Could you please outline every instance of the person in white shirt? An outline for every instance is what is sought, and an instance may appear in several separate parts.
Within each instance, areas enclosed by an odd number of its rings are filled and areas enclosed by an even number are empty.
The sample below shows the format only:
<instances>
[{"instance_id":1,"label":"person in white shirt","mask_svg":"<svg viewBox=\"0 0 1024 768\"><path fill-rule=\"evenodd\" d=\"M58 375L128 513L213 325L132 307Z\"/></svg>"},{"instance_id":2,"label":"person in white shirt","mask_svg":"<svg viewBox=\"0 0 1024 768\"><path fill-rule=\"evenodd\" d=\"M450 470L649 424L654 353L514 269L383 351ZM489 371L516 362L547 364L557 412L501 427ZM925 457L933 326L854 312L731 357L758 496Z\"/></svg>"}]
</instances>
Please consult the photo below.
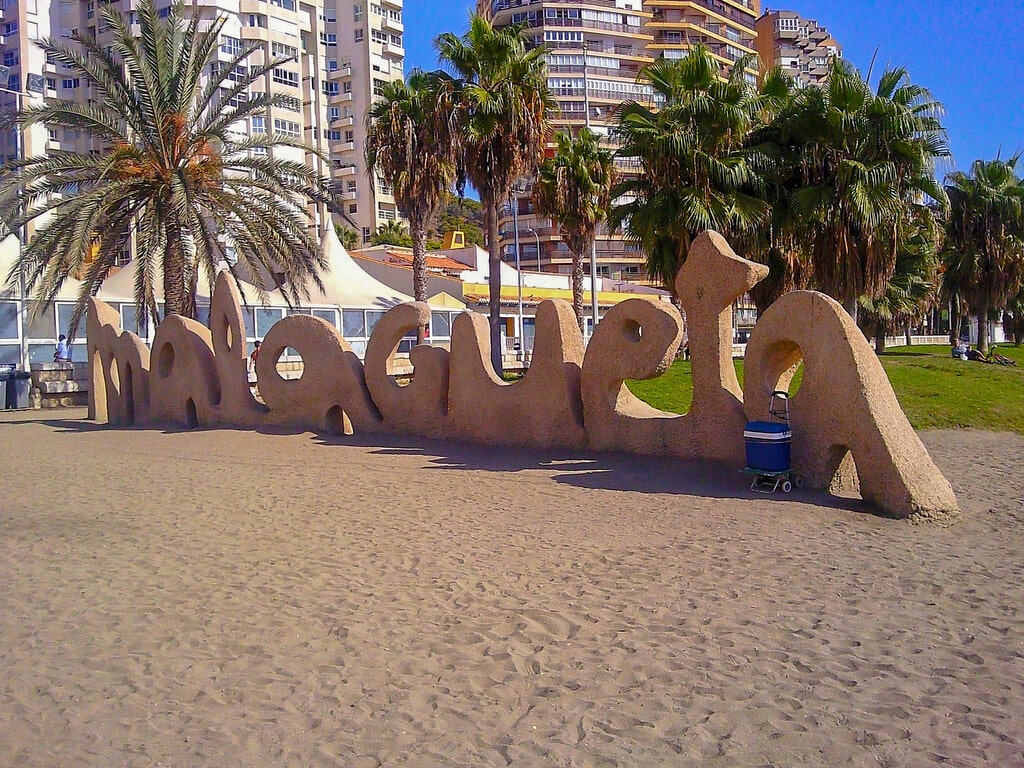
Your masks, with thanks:
<instances>
[{"instance_id":1,"label":"person in white shirt","mask_svg":"<svg viewBox=\"0 0 1024 768\"><path fill-rule=\"evenodd\" d=\"M61 334L57 343L54 355L54 362L71 362L71 349L66 336Z\"/></svg>"}]
</instances>

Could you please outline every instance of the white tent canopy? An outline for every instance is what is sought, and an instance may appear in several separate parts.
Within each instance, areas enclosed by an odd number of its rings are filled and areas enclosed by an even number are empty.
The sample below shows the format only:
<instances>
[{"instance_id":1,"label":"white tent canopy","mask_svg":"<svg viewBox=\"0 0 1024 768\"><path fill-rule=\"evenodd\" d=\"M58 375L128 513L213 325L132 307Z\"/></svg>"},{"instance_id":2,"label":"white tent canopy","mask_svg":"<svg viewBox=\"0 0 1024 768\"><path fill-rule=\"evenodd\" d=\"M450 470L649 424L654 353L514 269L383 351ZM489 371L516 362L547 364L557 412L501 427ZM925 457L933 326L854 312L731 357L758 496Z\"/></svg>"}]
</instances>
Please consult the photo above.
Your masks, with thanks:
<instances>
[{"instance_id":1,"label":"white tent canopy","mask_svg":"<svg viewBox=\"0 0 1024 768\"><path fill-rule=\"evenodd\" d=\"M322 253L330 271L323 275L324 292L310 285L310 303L335 304L343 308L375 308L386 309L401 303L412 302L413 298L386 285L370 275L355 262L339 240L332 222L328 221L328 225L322 240Z\"/></svg>"}]
</instances>

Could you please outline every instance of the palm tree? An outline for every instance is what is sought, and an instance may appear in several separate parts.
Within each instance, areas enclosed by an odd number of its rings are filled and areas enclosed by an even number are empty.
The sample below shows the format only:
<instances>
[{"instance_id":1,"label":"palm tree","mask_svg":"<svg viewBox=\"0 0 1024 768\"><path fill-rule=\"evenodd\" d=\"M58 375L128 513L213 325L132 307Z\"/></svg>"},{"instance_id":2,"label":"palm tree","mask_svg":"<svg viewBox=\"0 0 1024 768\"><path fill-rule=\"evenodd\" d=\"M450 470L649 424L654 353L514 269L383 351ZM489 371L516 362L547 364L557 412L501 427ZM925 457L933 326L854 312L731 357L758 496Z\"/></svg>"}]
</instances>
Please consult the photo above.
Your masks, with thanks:
<instances>
[{"instance_id":1,"label":"palm tree","mask_svg":"<svg viewBox=\"0 0 1024 768\"><path fill-rule=\"evenodd\" d=\"M413 242L411 237L403 222L392 220L378 226L377 230L371 238L371 244L376 245L386 244L404 247L411 247ZM424 271L423 279L425 284L426 279L425 268L425 255L423 267Z\"/></svg>"},{"instance_id":2,"label":"palm tree","mask_svg":"<svg viewBox=\"0 0 1024 768\"><path fill-rule=\"evenodd\" d=\"M1008 160L974 161L970 173L956 172L948 176L946 190L951 204L946 233L944 288L962 298L976 315L978 323L978 348L985 353L988 348L988 324L990 311L1002 308L1024 287L1024 184L1014 171L1020 155L1016 154Z\"/></svg>"},{"instance_id":3,"label":"palm tree","mask_svg":"<svg viewBox=\"0 0 1024 768\"><path fill-rule=\"evenodd\" d=\"M885 338L901 328L907 328L924 314L935 295L937 270L936 241L938 234L934 220L918 220L912 233L902 238L902 245L897 255L893 275L882 295L874 298L862 296L859 307L863 310L862 324L874 331L876 353L880 354L885 350Z\"/></svg>"},{"instance_id":4,"label":"palm tree","mask_svg":"<svg viewBox=\"0 0 1024 768\"><path fill-rule=\"evenodd\" d=\"M758 87L757 104L760 108L755 115L754 126L745 143L758 162L759 192L768 207L767 214L754 225L733 234L734 248L769 267L769 275L748 291L760 315L780 297L791 290L809 287L812 273L809 263L809 254L800 232L800 221L792 206L791 196L801 185L801 137L792 135L788 127L799 93L794 80L779 66L765 74Z\"/></svg>"},{"instance_id":5,"label":"palm tree","mask_svg":"<svg viewBox=\"0 0 1024 768\"><path fill-rule=\"evenodd\" d=\"M359 244L359 234L351 228L340 224L336 224L335 229L340 241L345 248L350 251L356 249Z\"/></svg>"},{"instance_id":6,"label":"palm tree","mask_svg":"<svg viewBox=\"0 0 1024 768\"><path fill-rule=\"evenodd\" d=\"M448 83L459 110L459 142L463 152L460 185L464 176L478 190L483 208L489 255L489 297L491 358L496 372L500 374L502 353L500 328L501 250L498 233L498 208L510 196L516 179L533 174L541 161L545 139L550 131L549 117L556 105L548 89L543 47L527 49L522 37L524 26L515 24L496 30L487 19L477 14L471 17L468 31L462 37L444 32L434 41L441 61L452 73Z\"/></svg>"},{"instance_id":7,"label":"palm tree","mask_svg":"<svg viewBox=\"0 0 1024 768\"><path fill-rule=\"evenodd\" d=\"M897 236L916 215L931 216L928 197L945 206L946 196L934 176L936 158L950 156L940 118L942 108L925 88L912 84L905 69L899 68L884 71L874 92L853 66L840 59L834 59L829 79L823 87L803 90L785 131L802 143L801 165L802 185L790 198L810 250L815 279L821 289L840 301L855 320L860 296L880 297L892 276L901 244Z\"/></svg>"},{"instance_id":8,"label":"palm tree","mask_svg":"<svg viewBox=\"0 0 1024 768\"><path fill-rule=\"evenodd\" d=\"M585 128L574 138L565 133L557 133L555 153L541 164L534 186L532 196L538 213L550 218L559 225L562 238L573 255L572 285L574 309L581 332L585 329L583 302L584 257L594 245L598 226L607 216L615 171L612 153L601 147L597 135Z\"/></svg>"},{"instance_id":9,"label":"palm tree","mask_svg":"<svg viewBox=\"0 0 1024 768\"><path fill-rule=\"evenodd\" d=\"M391 186L398 208L410 223L413 258L413 294L416 301L427 301L426 244L428 222L445 201L456 176L455 146L452 140L454 112L446 89L436 87L437 78L415 69L406 81L392 81L384 86L380 97L367 112L368 134L366 145L368 171L372 181L379 175ZM425 330L421 327L417 332L418 343L423 343Z\"/></svg>"},{"instance_id":10,"label":"palm tree","mask_svg":"<svg viewBox=\"0 0 1024 768\"><path fill-rule=\"evenodd\" d=\"M652 88L653 105L631 100L620 106L616 131L622 143L617 156L638 166L638 174L627 177L614 188L612 195L626 201L613 207L610 217L611 228L623 226L627 237L639 244L647 255L648 273L675 296L674 278L684 262L692 240L702 231L713 229L731 234L751 227L766 216L766 205L756 192L759 182L756 155L743 146L761 106L756 93L744 78L750 59L740 59L723 80L719 64L705 47L697 45L679 60L658 59L642 71L640 80Z\"/></svg>"},{"instance_id":11,"label":"palm tree","mask_svg":"<svg viewBox=\"0 0 1024 768\"><path fill-rule=\"evenodd\" d=\"M249 88L290 60L268 57L264 64L245 64L261 44L250 44L217 69L215 64L224 17L205 23L197 11L186 21L182 4L173 5L166 19L160 19L152 0L143 0L138 7L139 37L112 5L100 8L101 22L114 30L113 44L107 49L90 36L75 37L71 43L46 39L40 45L52 59L93 86L99 98L88 105L59 99L23 110L17 118L22 125L43 124L80 131L102 150L94 153L62 151L10 162L0 183L0 215L12 231L30 221L38 224L8 280L23 276L46 307L70 274L80 275L84 282L72 323L75 330L89 296L96 293L134 230L138 265L135 297L138 314L160 322L153 288L161 274L167 313L195 316L195 292L201 271L212 284L218 262L237 257L237 270L264 291L270 274L281 280L287 296L296 302L307 296L307 281L321 285L319 274L325 267L314 232L310 232L307 200L327 201L328 186L301 160L284 159L282 150L312 152L300 139L272 133L238 139L232 128L239 122L266 115L269 107L298 106L294 98Z\"/></svg>"}]
</instances>

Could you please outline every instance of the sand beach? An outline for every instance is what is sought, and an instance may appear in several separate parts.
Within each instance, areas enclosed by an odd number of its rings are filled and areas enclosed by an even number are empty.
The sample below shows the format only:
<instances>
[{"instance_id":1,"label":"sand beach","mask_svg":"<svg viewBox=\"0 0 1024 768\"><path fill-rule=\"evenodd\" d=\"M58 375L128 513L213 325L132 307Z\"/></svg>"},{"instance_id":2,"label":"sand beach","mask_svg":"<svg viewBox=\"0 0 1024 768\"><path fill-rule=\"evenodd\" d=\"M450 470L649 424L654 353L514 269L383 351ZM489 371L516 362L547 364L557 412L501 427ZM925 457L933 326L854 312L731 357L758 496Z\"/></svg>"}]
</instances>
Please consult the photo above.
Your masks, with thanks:
<instances>
[{"instance_id":1,"label":"sand beach","mask_svg":"<svg viewBox=\"0 0 1024 768\"><path fill-rule=\"evenodd\" d=\"M965 517L955 526L916 525L867 514L858 503L806 490L768 496L751 493L748 478L732 470L635 457L500 450L408 438L342 438L229 430L108 429L84 420L84 410L0 413L0 766L887 766L1024 766L1024 436L963 430L921 433L958 495Z\"/></svg>"}]
</instances>

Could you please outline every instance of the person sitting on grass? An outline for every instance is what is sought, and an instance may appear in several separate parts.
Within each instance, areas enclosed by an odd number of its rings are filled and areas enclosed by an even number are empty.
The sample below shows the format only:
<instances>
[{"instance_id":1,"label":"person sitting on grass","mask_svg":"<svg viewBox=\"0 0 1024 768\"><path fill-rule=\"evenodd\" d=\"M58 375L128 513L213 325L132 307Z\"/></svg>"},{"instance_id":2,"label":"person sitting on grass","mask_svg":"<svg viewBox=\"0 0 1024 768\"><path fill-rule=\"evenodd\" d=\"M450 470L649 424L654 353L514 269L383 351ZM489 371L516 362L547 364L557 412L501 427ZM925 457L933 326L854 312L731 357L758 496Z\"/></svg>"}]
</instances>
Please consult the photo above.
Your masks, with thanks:
<instances>
[{"instance_id":1,"label":"person sitting on grass","mask_svg":"<svg viewBox=\"0 0 1024 768\"><path fill-rule=\"evenodd\" d=\"M990 364L994 363L983 353L975 348L970 348L967 353L968 360L981 362Z\"/></svg>"}]
</instances>

